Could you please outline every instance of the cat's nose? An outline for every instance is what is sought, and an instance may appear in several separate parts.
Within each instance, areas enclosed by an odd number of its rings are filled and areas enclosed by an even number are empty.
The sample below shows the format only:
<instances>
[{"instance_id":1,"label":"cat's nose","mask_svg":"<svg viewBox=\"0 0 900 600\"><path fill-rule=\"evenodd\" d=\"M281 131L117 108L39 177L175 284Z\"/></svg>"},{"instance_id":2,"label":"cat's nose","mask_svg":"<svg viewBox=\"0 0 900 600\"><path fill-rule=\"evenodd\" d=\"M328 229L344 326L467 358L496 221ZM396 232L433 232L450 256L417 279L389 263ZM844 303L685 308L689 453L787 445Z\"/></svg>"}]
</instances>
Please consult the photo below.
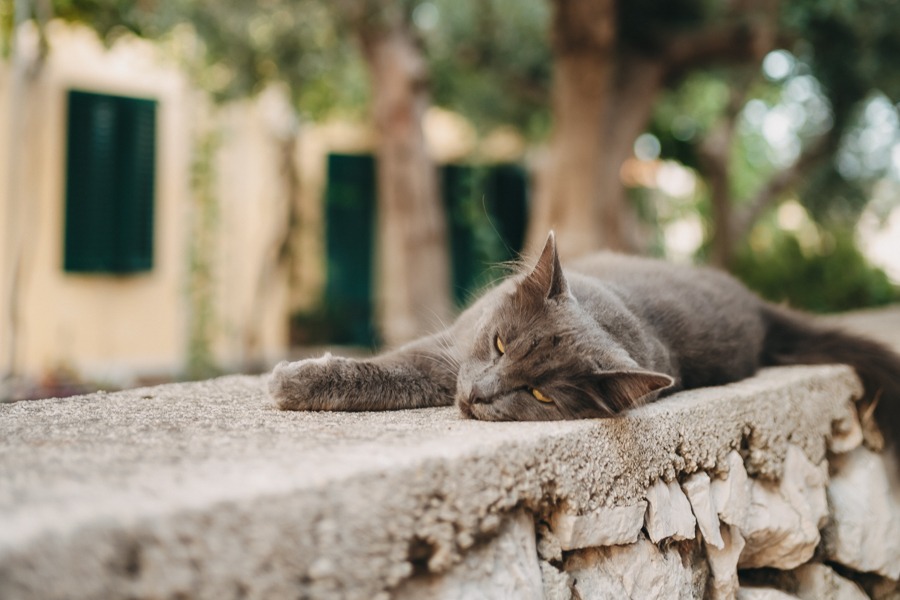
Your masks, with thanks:
<instances>
[{"instance_id":1,"label":"cat's nose","mask_svg":"<svg viewBox=\"0 0 900 600\"><path fill-rule=\"evenodd\" d=\"M474 384L470 392L468 399L470 404L489 404L490 402L489 396L485 392L482 387L477 384Z\"/></svg>"}]
</instances>

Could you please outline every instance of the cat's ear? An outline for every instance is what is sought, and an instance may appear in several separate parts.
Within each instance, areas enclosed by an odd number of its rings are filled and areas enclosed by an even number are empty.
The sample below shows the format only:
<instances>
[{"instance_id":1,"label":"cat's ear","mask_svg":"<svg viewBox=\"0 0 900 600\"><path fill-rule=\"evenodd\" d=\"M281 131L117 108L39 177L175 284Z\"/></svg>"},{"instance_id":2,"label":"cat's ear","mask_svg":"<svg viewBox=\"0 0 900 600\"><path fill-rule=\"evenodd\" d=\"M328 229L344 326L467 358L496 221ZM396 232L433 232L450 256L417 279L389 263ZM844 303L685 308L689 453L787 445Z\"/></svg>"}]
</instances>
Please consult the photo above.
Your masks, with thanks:
<instances>
[{"instance_id":1,"label":"cat's ear","mask_svg":"<svg viewBox=\"0 0 900 600\"><path fill-rule=\"evenodd\" d=\"M554 232L550 231L547 241L534 268L523 281L523 285L532 293L538 294L547 299L570 296L569 287L562 270L558 256Z\"/></svg>"},{"instance_id":2,"label":"cat's ear","mask_svg":"<svg viewBox=\"0 0 900 600\"><path fill-rule=\"evenodd\" d=\"M593 376L591 384L593 394L601 407L609 410L614 414L637 405L646 395L671 387L674 383L674 379L666 374L647 371L615 371L598 373Z\"/></svg>"}]
</instances>

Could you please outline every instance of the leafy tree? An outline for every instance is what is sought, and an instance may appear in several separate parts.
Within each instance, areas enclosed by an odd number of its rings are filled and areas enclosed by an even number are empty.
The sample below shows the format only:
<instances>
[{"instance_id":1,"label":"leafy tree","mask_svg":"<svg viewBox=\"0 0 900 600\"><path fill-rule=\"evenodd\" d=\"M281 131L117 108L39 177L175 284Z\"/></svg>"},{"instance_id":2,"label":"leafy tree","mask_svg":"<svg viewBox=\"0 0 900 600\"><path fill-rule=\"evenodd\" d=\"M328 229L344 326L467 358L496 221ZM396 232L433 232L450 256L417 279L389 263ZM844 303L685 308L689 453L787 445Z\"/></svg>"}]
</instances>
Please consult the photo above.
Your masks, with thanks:
<instances>
[{"instance_id":1,"label":"leafy tree","mask_svg":"<svg viewBox=\"0 0 900 600\"><path fill-rule=\"evenodd\" d=\"M316 0L270 0L250 3L237 0L171 0L161 3L130 0L53 0L56 17L87 24L110 44L126 33L169 43L169 47L190 71L194 81L219 101L252 97L274 82L285 84L300 116L320 118L338 107L359 111L367 101L367 92L359 74L363 73L354 49L347 41L327 4ZM186 30L193 32L196 43L177 44L177 35Z\"/></svg>"},{"instance_id":2,"label":"leafy tree","mask_svg":"<svg viewBox=\"0 0 900 600\"><path fill-rule=\"evenodd\" d=\"M796 188L814 213L833 212L841 206L860 206L867 196L865 186L848 185L847 175L836 168L835 158L848 153L846 132L863 104L879 92L895 102L897 73L891 68L898 43L897 6L886 0L831 2L795 0L717 4L688 0L666 3L575 0L505 2L498 0L472 5L433 1L440 14L439 26L425 33L438 101L473 117L477 124L509 121L537 139L548 123L544 98L552 99L552 114L548 164L535 194L529 238L532 246L541 241L550 227L558 228L562 253L573 255L601 246L637 250L642 244L618 173L639 134L648 129L658 132L667 158L675 144L685 161L706 179L713 202L713 260L726 265L737 243L768 208ZM784 86L803 84L815 88L808 102L823 104L831 114L827 123L813 119L797 129L801 151L792 160L746 168L735 165L735 144L760 143L741 120L747 102L755 98L776 107ZM790 51L795 69L787 80L773 83L759 77L762 59L778 47ZM696 120L691 139L675 139L671 131ZM683 96L686 88L691 102L673 112L670 95ZM739 191L733 189L736 177L743 182ZM552 83L546 61L552 61Z\"/></svg>"},{"instance_id":3,"label":"leafy tree","mask_svg":"<svg viewBox=\"0 0 900 600\"><path fill-rule=\"evenodd\" d=\"M603 246L622 249L636 248L633 223L618 173L638 135L646 128L654 107L664 91L691 71L710 64L743 63L759 59L775 37L773 12L768 3L715 5L687 0L668 3L662 8L656 3L640 1L627 3L557 0L552 3L551 34L554 65L553 102L553 133L550 140L549 168L536 195L530 237L533 246L551 226L560 230L561 252L565 255L579 254Z\"/></svg>"},{"instance_id":4,"label":"leafy tree","mask_svg":"<svg viewBox=\"0 0 900 600\"><path fill-rule=\"evenodd\" d=\"M838 228L830 231L822 229L810 245L802 243L796 233L767 229L764 235L770 239L743 248L737 253L733 265L734 272L751 287L770 300L777 302L787 301L792 305L818 312L835 312L867 306L883 305L900 300L900 296L883 271L869 265L856 246L852 230Z\"/></svg>"},{"instance_id":5,"label":"leafy tree","mask_svg":"<svg viewBox=\"0 0 900 600\"><path fill-rule=\"evenodd\" d=\"M753 227L767 210L792 195L798 197L810 213L832 229L828 222L852 223L871 197L872 185L884 176L889 166L890 148L898 139L897 110L892 104L900 98L893 56L900 39L900 30L893 25L897 7L891 2L808 3L796 1L784 3L780 14L777 50L767 55L763 70L756 64L693 74L658 105L651 129L661 138L664 156L675 158L695 169L705 178L709 192L711 213L709 258L718 265L729 266ZM696 119L698 98L703 95L715 99L716 105ZM781 147L773 147L761 130L780 127ZM682 130L685 121L692 123L689 136Z\"/></svg>"},{"instance_id":6,"label":"leafy tree","mask_svg":"<svg viewBox=\"0 0 900 600\"><path fill-rule=\"evenodd\" d=\"M535 141L544 140L549 128L548 104L551 78L551 57L548 39L549 4L544 0L486 0L482 2L460 2L453 0L437 0L419 4L412 14L425 46L435 103L467 116L482 133L498 125L511 125Z\"/></svg>"}]
</instances>

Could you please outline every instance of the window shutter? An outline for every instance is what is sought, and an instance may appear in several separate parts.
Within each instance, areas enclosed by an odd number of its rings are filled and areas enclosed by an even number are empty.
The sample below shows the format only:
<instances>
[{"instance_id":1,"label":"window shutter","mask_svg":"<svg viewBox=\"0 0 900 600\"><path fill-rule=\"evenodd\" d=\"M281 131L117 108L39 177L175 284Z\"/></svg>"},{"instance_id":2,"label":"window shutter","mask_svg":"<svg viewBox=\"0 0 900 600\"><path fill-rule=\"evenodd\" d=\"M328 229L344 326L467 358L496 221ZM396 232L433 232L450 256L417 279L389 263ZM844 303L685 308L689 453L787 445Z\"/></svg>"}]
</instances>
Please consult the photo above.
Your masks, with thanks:
<instances>
[{"instance_id":1,"label":"window shutter","mask_svg":"<svg viewBox=\"0 0 900 600\"><path fill-rule=\"evenodd\" d=\"M523 168L512 164L474 167L450 164L441 168L442 191L447 215L452 264L454 299L461 307L471 299L473 293L488 285L503 273L492 269L494 264L514 259L523 246L527 212L527 181Z\"/></svg>"},{"instance_id":2,"label":"window shutter","mask_svg":"<svg viewBox=\"0 0 900 600\"><path fill-rule=\"evenodd\" d=\"M341 331L335 332L334 342L368 346L377 341L373 325L372 286L374 231L376 219L375 161L371 155L329 154L327 163L326 222L326 241L328 274L326 288L326 302L333 314L340 315L342 322Z\"/></svg>"},{"instance_id":3,"label":"window shutter","mask_svg":"<svg viewBox=\"0 0 900 600\"><path fill-rule=\"evenodd\" d=\"M66 184L66 212L64 269L69 272L117 273L124 274L152 269L156 119L156 102L151 100L105 95L73 90L69 94Z\"/></svg>"}]
</instances>

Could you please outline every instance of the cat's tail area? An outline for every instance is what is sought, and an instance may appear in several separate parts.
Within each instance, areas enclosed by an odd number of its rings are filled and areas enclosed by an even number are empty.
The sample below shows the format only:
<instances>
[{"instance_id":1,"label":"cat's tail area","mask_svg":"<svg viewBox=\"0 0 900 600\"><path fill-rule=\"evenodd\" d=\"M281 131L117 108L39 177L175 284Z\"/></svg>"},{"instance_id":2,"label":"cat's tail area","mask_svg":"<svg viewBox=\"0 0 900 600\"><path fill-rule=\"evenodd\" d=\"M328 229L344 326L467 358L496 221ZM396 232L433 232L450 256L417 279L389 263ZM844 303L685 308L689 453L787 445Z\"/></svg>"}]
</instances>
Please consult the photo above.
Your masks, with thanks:
<instances>
[{"instance_id":1,"label":"cat's tail area","mask_svg":"<svg viewBox=\"0 0 900 600\"><path fill-rule=\"evenodd\" d=\"M872 427L873 416L887 446L892 446L896 456L900 459L900 356L884 344L843 330L839 328L822 324L803 314L771 305L764 305L763 315L767 325L762 361L766 365L824 364L840 363L852 366L856 371L863 384L865 393L857 406L869 445L881 445Z\"/></svg>"}]
</instances>

